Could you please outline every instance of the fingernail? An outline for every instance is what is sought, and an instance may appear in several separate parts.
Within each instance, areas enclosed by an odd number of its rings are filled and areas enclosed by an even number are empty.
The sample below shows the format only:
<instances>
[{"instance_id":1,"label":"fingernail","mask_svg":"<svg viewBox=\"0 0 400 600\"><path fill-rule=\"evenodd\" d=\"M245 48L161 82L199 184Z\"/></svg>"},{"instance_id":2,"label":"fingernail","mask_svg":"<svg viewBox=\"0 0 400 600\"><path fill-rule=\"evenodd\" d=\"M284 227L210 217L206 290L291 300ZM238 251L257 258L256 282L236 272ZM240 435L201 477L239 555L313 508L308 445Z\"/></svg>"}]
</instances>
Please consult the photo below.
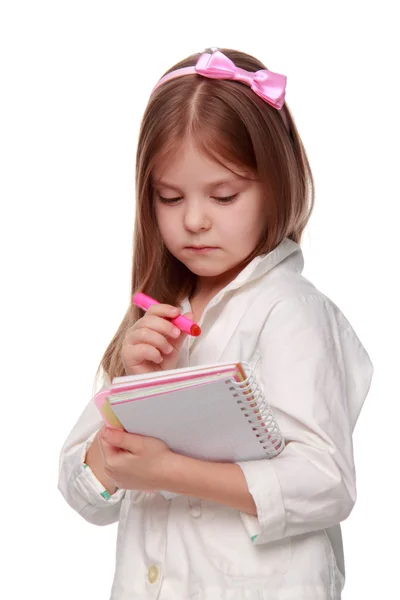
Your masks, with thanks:
<instances>
[{"instance_id":1,"label":"fingernail","mask_svg":"<svg viewBox=\"0 0 400 600\"><path fill-rule=\"evenodd\" d=\"M178 337L180 334L181 333L179 329L178 328L174 328L172 333L174 337Z\"/></svg>"}]
</instances>

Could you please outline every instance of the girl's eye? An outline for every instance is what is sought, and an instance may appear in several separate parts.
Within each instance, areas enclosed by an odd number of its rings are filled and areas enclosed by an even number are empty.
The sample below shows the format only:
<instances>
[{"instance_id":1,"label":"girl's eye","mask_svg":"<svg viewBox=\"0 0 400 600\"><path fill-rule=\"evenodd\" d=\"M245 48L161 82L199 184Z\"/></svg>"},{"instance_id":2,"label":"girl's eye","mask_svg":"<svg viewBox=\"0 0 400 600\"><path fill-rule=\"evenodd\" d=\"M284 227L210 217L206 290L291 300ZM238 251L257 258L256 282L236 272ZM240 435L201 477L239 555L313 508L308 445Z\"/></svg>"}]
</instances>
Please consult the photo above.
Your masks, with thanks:
<instances>
[{"instance_id":1,"label":"girl's eye","mask_svg":"<svg viewBox=\"0 0 400 600\"><path fill-rule=\"evenodd\" d=\"M223 204L227 204L232 202L239 196L239 192L235 194L230 196L224 197L215 197L215 198L219 203Z\"/></svg>"},{"instance_id":2,"label":"girl's eye","mask_svg":"<svg viewBox=\"0 0 400 600\"><path fill-rule=\"evenodd\" d=\"M172 198L168 198L162 197L159 193L158 195L159 199L162 203L167 204L173 204L177 202L183 198L180 197Z\"/></svg>"},{"instance_id":3,"label":"girl's eye","mask_svg":"<svg viewBox=\"0 0 400 600\"><path fill-rule=\"evenodd\" d=\"M212 197L218 202L222 204L228 204L234 201L239 195L239 193L233 195L224 197ZM163 197L159 194L158 193L158 197L161 203L172 205L175 204L181 200L182 200L182 197L169 198Z\"/></svg>"}]
</instances>

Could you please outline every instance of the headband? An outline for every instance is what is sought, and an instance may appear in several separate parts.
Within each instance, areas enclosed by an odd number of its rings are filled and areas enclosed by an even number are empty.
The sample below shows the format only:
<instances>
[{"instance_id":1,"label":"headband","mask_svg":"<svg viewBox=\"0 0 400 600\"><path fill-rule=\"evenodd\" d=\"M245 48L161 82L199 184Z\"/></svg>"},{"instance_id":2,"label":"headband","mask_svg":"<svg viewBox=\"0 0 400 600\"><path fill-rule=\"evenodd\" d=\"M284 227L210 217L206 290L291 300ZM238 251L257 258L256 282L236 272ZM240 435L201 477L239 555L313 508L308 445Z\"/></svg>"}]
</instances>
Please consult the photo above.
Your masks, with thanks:
<instances>
[{"instance_id":1,"label":"headband","mask_svg":"<svg viewBox=\"0 0 400 600\"><path fill-rule=\"evenodd\" d=\"M264 69L253 72L247 71L236 66L233 61L219 51L214 51L212 54L206 53L201 54L195 66L183 67L168 73L159 80L152 92L164 83L174 78L189 74L196 74L213 79L226 79L240 82L246 84L255 93L266 102L278 110L282 108L285 98L286 76Z\"/></svg>"}]
</instances>

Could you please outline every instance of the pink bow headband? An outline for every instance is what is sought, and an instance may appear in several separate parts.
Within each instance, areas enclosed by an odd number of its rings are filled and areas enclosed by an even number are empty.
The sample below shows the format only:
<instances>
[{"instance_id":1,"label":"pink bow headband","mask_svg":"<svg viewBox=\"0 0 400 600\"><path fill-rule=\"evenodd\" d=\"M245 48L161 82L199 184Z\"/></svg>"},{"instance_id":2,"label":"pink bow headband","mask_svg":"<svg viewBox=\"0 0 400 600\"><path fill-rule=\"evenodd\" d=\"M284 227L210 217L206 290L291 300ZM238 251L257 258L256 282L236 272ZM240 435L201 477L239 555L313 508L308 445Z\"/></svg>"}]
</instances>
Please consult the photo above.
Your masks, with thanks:
<instances>
[{"instance_id":1,"label":"pink bow headband","mask_svg":"<svg viewBox=\"0 0 400 600\"><path fill-rule=\"evenodd\" d=\"M152 92L165 82L180 76L188 74L196 74L213 79L227 79L242 82L248 86L260 97L266 102L278 110L282 108L285 98L286 76L265 69L254 72L247 71L236 66L229 58L219 51L216 51L211 54L207 53L201 54L195 66L184 67L171 72L160 79L154 88Z\"/></svg>"}]
</instances>

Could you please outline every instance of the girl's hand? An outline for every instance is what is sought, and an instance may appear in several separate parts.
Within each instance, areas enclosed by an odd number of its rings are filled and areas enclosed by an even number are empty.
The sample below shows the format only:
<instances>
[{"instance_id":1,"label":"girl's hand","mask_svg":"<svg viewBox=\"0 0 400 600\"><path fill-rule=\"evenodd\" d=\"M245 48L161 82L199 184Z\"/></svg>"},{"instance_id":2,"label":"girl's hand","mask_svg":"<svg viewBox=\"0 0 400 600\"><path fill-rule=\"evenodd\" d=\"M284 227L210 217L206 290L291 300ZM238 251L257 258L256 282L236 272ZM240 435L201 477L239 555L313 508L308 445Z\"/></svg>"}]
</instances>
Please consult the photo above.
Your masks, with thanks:
<instances>
[{"instance_id":1,"label":"girl's hand","mask_svg":"<svg viewBox=\"0 0 400 600\"><path fill-rule=\"evenodd\" d=\"M158 491L163 488L162 478L167 471L166 467L168 462L174 455L163 441L150 437L128 433L124 431L111 429L107 427L103 427L98 437L104 461L104 472L115 484L118 488L148 491Z\"/></svg>"},{"instance_id":2,"label":"girl's hand","mask_svg":"<svg viewBox=\"0 0 400 600\"><path fill-rule=\"evenodd\" d=\"M146 314L127 330L123 344L121 354L122 361L127 375L173 369L177 367L180 349L184 340L188 334L179 330L168 319L177 317L180 313L180 309L166 304L157 304L152 306L147 310ZM190 312L185 315L189 319L194 318Z\"/></svg>"}]
</instances>

